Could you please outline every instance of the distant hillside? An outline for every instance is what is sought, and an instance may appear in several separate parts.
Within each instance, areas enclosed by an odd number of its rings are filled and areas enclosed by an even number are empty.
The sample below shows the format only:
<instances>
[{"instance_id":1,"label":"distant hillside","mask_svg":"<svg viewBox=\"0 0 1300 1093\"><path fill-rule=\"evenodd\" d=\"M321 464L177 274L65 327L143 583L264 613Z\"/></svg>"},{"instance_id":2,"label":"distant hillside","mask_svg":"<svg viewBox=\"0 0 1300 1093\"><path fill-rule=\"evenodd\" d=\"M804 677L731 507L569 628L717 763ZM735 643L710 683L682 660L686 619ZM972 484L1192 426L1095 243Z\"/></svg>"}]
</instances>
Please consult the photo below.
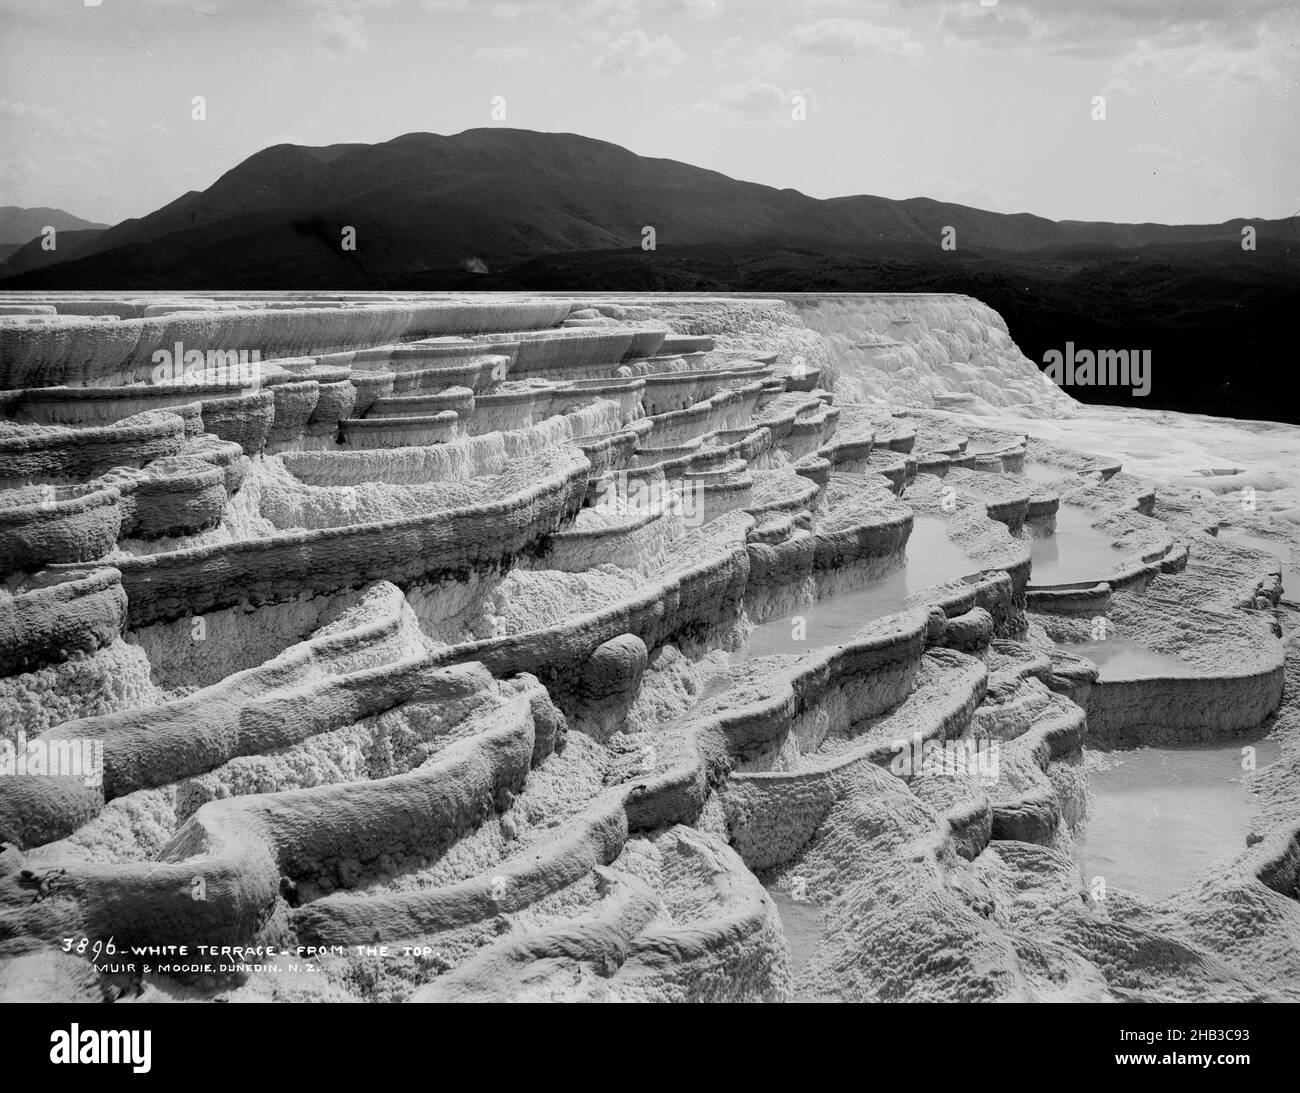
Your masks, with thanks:
<instances>
[{"instance_id":1,"label":"distant hillside","mask_svg":"<svg viewBox=\"0 0 1300 1093\"><path fill-rule=\"evenodd\" d=\"M42 244L43 237L39 236L24 244L11 245L1 256L0 276L11 276L68 261L85 252L87 246L95 241L103 232L102 227L82 230L59 229L55 237L55 249L47 250Z\"/></svg>"},{"instance_id":2,"label":"distant hillside","mask_svg":"<svg viewBox=\"0 0 1300 1093\"><path fill-rule=\"evenodd\" d=\"M1238 247L1244 221L1184 226L1057 222L1029 214L1000 214L924 198L899 200L863 195L822 200L791 190L748 183L673 160L642 157L611 143L573 135L494 128L469 130L451 137L416 132L377 145L345 144L316 148L279 144L247 158L204 191L187 193L155 212L80 240L51 265L45 256L19 252L0 265L7 287L139 289L363 287L478 262L492 268L546 255L638 247L645 227L655 228L657 245L769 248L858 257L939 256L943 229L954 227L958 251L1095 260L1114 249L1203 244ZM1300 241L1289 221L1252 221L1261 239ZM356 229L356 250L340 246L345 227Z\"/></svg>"},{"instance_id":3,"label":"distant hillside","mask_svg":"<svg viewBox=\"0 0 1300 1093\"><path fill-rule=\"evenodd\" d=\"M20 246L40 236L46 226L52 226L58 232L77 230L104 229L107 225L91 222L56 208L25 208L14 206L0 206L0 245L11 247Z\"/></svg>"}]
</instances>

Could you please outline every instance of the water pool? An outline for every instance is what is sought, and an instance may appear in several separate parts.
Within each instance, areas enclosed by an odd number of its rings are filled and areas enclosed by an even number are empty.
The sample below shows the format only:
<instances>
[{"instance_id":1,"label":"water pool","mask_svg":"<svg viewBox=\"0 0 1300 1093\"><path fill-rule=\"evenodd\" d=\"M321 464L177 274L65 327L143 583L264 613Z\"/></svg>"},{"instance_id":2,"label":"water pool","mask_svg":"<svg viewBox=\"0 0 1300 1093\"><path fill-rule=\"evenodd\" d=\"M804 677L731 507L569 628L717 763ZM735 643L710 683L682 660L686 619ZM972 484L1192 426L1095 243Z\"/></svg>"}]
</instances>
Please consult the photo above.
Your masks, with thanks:
<instances>
[{"instance_id":1,"label":"water pool","mask_svg":"<svg viewBox=\"0 0 1300 1093\"><path fill-rule=\"evenodd\" d=\"M765 888L777 907L780 914L783 929L790 948L792 971L796 984L824 936L824 924L820 908L805 900L795 900L789 891L768 883ZM816 1001L815 997L801 991L796 986L795 1001Z\"/></svg>"},{"instance_id":2,"label":"water pool","mask_svg":"<svg viewBox=\"0 0 1300 1093\"><path fill-rule=\"evenodd\" d=\"M1049 537L1033 539L1030 586L1041 586L1099 580L1122 557L1122 553L1112 547L1112 536L1091 527L1098 514L1084 507L1062 503L1057 511L1055 535Z\"/></svg>"},{"instance_id":3,"label":"water pool","mask_svg":"<svg viewBox=\"0 0 1300 1093\"><path fill-rule=\"evenodd\" d=\"M1104 640L1076 643L1057 643L1057 647L1063 651L1092 660L1099 668L1099 678L1106 680L1117 680L1158 676L1186 676L1196 674L1192 666L1176 656L1155 651L1127 638L1115 635Z\"/></svg>"},{"instance_id":4,"label":"water pool","mask_svg":"<svg viewBox=\"0 0 1300 1093\"><path fill-rule=\"evenodd\" d=\"M1100 875L1107 885L1155 898L1166 897L1189 883L1213 863L1244 850L1256 806L1244 783L1243 748L1253 748L1256 770L1278 757L1278 744L1257 738L1219 745L1176 748L1141 748L1129 751L1089 752L1084 761L1089 770L1086 814L1073 838L1085 885Z\"/></svg>"},{"instance_id":5,"label":"water pool","mask_svg":"<svg viewBox=\"0 0 1300 1093\"><path fill-rule=\"evenodd\" d=\"M1017 446L1016 441L1010 440L1003 442L979 441L969 440L965 449L965 454L972 455L981 455L1014 451Z\"/></svg>"},{"instance_id":6,"label":"water pool","mask_svg":"<svg viewBox=\"0 0 1300 1093\"><path fill-rule=\"evenodd\" d=\"M737 657L743 659L776 654L799 654L815 648L841 644L850 639L869 621L907 609L906 597L931 586L953 580L978 571L979 566L947 537L946 522L940 518L917 515L914 520L906 551L906 562L898 570L867 585L798 609L790 615L761 624L753 630ZM801 630L797 623L798 618L803 620Z\"/></svg>"},{"instance_id":7,"label":"water pool","mask_svg":"<svg viewBox=\"0 0 1300 1093\"><path fill-rule=\"evenodd\" d=\"M1023 466L1023 476L1033 482L1050 485L1057 484L1067 479L1077 479L1077 475L1066 468L1051 464L1027 459Z\"/></svg>"}]
</instances>

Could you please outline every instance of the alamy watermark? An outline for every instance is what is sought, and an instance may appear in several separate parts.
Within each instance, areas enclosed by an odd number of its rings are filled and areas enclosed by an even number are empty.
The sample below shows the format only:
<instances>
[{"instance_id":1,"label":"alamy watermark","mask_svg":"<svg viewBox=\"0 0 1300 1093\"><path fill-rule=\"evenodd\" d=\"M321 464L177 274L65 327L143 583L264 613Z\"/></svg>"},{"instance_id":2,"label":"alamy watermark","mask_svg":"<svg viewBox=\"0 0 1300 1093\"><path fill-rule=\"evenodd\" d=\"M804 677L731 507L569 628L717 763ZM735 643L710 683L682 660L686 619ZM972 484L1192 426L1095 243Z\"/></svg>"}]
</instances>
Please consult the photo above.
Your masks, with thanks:
<instances>
[{"instance_id":1,"label":"alamy watermark","mask_svg":"<svg viewBox=\"0 0 1300 1093\"><path fill-rule=\"evenodd\" d=\"M185 349L183 343L176 342L173 349L158 349L150 356L154 367L151 374L151 382L158 385L221 385L256 390L261 383L261 350Z\"/></svg>"},{"instance_id":2,"label":"alamy watermark","mask_svg":"<svg viewBox=\"0 0 1300 1093\"><path fill-rule=\"evenodd\" d=\"M0 739L0 776L64 776L81 778L85 786L96 786L102 784L104 769L104 745L102 739L83 738L35 739L28 744L24 730L19 730L16 742Z\"/></svg>"},{"instance_id":3,"label":"alamy watermark","mask_svg":"<svg viewBox=\"0 0 1300 1093\"><path fill-rule=\"evenodd\" d=\"M910 740L895 739L892 744L895 753L890 765L891 774L904 778L922 775L937 777L969 777L989 786L997 782L1000 772L1000 740L995 738L963 738L952 740L923 739L919 732L912 734Z\"/></svg>"},{"instance_id":4,"label":"alamy watermark","mask_svg":"<svg viewBox=\"0 0 1300 1093\"><path fill-rule=\"evenodd\" d=\"M130 1029L126 1030L94 1029L81 1029L79 1024L73 1022L67 1030L59 1029L51 1033L49 1059L52 1064L92 1064L129 1065L134 1073L145 1074L151 1071L151 1030Z\"/></svg>"},{"instance_id":5,"label":"alamy watermark","mask_svg":"<svg viewBox=\"0 0 1300 1093\"><path fill-rule=\"evenodd\" d=\"M1076 350L1073 342L1067 342L1064 353L1053 348L1044 354L1045 374L1059 386L1124 386L1133 388L1132 395L1136 397L1149 395L1151 384L1151 350Z\"/></svg>"},{"instance_id":6,"label":"alamy watermark","mask_svg":"<svg viewBox=\"0 0 1300 1093\"><path fill-rule=\"evenodd\" d=\"M675 484L662 480L650 480L623 472L608 474L601 482L593 508L602 515L617 515L638 512L648 513L661 512L670 514L680 513L684 526L690 528L701 526L705 521L705 492L703 480L685 479Z\"/></svg>"}]
</instances>

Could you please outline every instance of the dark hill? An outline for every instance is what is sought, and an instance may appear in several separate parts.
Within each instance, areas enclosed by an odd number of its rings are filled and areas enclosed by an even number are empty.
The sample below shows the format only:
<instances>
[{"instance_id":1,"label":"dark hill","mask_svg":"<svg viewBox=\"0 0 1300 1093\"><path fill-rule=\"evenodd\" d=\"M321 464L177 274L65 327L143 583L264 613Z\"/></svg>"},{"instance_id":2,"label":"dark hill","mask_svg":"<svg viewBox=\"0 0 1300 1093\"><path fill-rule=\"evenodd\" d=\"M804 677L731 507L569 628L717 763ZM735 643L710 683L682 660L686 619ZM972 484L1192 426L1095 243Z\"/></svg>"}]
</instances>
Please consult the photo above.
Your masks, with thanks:
<instances>
[{"instance_id":1,"label":"dark hill","mask_svg":"<svg viewBox=\"0 0 1300 1093\"><path fill-rule=\"evenodd\" d=\"M939 257L942 229L953 226L959 251L1097 259L1109 249L1199 243L1239 247L1241 222L1187 226L1059 223L1029 214L1000 214L924 198L897 201L868 195L826 199L742 181L676 161L642 157L614 144L571 134L493 128L469 130L451 137L416 132L377 145L343 144L319 148L277 145L250 156L202 192L189 192L148 216L119 223L37 270L30 257L0 264L6 287L73 288L286 288L358 285L358 278L405 277L422 270L454 269L475 258L491 268L549 254L638 247L645 226L655 228L658 245L775 248L864 257L929 252ZM1287 221L1252 221L1262 238L1300 239ZM356 228L357 249L345 252L339 243L345 226Z\"/></svg>"}]
</instances>

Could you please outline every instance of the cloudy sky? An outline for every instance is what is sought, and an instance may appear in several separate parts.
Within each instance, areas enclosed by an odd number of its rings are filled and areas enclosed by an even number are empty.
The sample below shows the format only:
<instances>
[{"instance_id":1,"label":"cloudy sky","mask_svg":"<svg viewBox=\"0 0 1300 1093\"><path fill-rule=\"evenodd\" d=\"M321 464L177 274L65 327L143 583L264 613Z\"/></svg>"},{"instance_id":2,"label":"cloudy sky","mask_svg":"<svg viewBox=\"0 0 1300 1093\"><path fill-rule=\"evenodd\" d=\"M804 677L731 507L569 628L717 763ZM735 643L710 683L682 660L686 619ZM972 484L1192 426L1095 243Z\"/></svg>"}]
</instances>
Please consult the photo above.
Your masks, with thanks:
<instances>
[{"instance_id":1,"label":"cloudy sky","mask_svg":"<svg viewBox=\"0 0 1300 1093\"><path fill-rule=\"evenodd\" d=\"M413 130L449 133L487 124L576 133L820 197L869 192L890 197L929 196L1004 212L1029 211L1057 219L1215 223L1236 216L1283 217L1300 211L1300 2L1287 0L671 0L0 0L0 205L50 205L108 223L146 213L190 190L205 188L245 156L274 143L379 142ZM495 96L505 96L505 122L490 116ZM192 119L194 96L205 99L206 121ZM1105 120L1093 120L1095 96L1105 98ZM796 95L806 102L806 119L792 118Z\"/></svg>"}]
</instances>

